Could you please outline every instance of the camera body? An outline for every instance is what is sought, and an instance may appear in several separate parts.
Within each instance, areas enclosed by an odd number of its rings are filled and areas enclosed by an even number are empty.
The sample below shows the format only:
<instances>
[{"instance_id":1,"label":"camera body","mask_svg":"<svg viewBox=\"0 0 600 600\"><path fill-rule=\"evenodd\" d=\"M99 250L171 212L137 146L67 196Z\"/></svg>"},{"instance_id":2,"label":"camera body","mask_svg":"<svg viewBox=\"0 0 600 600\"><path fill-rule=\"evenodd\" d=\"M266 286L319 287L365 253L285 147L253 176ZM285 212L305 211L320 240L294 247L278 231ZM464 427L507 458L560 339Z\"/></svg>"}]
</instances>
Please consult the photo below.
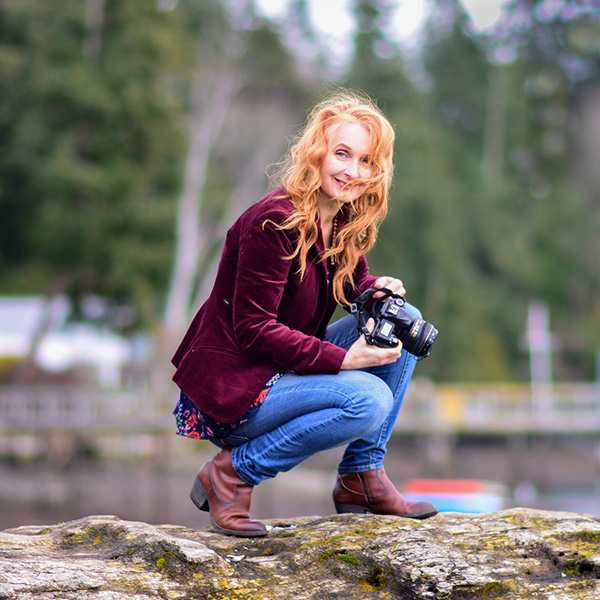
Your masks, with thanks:
<instances>
[{"instance_id":1,"label":"camera body","mask_svg":"<svg viewBox=\"0 0 600 600\"><path fill-rule=\"evenodd\" d=\"M368 343L381 347L396 347L400 341L408 352L420 358L428 356L438 331L432 324L420 318L413 316L405 307L405 299L385 288L378 290L370 288L355 300L351 305L351 311L357 318L359 322L359 330L364 333ZM376 321L373 330L368 333L364 311L364 305L375 292L384 292L381 297L373 300L370 316Z\"/></svg>"},{"instance_id":2,"label":"camera body","mask_svg":"<svg viewBox=\"0 0 600 600\"><path fill-rule=\"evenodd\" d=\"M406 310L404 297L387 297L383 302L375 301L372 312L376 324L371 334L371 343L381 347L396 347L400 341L409 353L422 358L428 356L438 331L432 324L418 317L414 317Z\"/></svg>"}]
</instances>

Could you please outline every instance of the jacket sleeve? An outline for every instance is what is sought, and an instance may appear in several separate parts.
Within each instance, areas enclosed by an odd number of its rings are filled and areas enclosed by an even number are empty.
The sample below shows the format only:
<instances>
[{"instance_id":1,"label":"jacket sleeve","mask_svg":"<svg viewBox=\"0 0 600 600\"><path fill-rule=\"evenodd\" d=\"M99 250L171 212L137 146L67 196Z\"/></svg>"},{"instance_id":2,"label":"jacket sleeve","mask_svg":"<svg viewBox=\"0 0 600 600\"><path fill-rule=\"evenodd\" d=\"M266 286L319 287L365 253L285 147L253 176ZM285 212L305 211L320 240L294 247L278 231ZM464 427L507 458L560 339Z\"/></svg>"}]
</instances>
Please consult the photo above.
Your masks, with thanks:
<instances>
[{"instance_id":1,"label":"jacket sleeve","mask_svg":"<svg viewBox=\"0 0 600 600\"><path fill-rule=\"evenodd\" d=\"M258 359L272 360L283 367L297 373L336 373L340 370L346 351L328 342L323 341L314 336L305 334L278 321L278 309L283 296L285 287L295 262L284 258L293 252L293 243L285 231L279 230L271 224L253 223L240 239L233 309L233 320L234 332L240 346Z\"/></svg>"}]
</instances>

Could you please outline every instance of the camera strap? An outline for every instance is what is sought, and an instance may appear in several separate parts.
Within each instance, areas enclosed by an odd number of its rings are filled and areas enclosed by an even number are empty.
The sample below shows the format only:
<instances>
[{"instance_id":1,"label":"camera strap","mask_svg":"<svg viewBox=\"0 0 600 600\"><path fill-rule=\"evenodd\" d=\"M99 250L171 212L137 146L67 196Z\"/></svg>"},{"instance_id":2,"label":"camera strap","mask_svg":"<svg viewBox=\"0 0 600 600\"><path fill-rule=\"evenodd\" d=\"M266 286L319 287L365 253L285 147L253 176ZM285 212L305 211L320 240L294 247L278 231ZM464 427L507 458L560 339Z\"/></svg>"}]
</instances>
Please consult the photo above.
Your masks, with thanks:
<instances>
[{"instance_id":1,"label":"camera strap","mask_svg":"<svg viewBox=\"0 0 600 600\"><path fill-rule=\"evenodd\" d=\"M350 303L350 311L356 318L358 322L358 332L364 334L368 342L371 343L372 338L371 334L367 328L367 320L364 307L376 292L382 292L382 297L377 299L379 301L383 300L389 297L401 297L387 288L369 288L361 294Z\"/></svg>"}]
</instances>

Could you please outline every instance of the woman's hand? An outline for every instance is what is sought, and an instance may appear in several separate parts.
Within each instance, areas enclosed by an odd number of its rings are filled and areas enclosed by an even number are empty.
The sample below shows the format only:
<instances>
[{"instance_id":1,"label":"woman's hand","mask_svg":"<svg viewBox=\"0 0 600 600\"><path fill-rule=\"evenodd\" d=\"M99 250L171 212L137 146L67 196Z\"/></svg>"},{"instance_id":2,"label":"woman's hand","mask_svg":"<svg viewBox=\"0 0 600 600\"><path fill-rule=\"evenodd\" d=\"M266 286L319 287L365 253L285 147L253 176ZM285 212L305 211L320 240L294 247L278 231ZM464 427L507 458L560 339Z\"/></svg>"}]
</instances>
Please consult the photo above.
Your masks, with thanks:
<instances>
[{"instance_id":1,"label":"woman's hand","mask_svg":"<svg viewBox=\"0 0 600 600\"><path fill-rule=\"evenodd\" d=\"M402 281L396 278L390 277L388 276L378 277L373 286L378 289L385 288L389 289L392 292L401 296L405 296L406 292ZM381 296L381 293L375 293L374 296L376 298Z\"/></svg>"},{"instance_id":2,"label":"woman's hand","mask_svg":"<svg viewBox=\"0 0 600 600\"><path fill-rule=\"evenodd\" d=\"M341 366L341 370L353 370L377 366L394 362L400 357L402 350L402 343L399 343L397 347L389 348L381 348L367 343L365 336L362 333L359 338L349 349ZM371 317L367 323L367 328L370 332L373 330L375 322Z\"/></svg>"}]
</instances>

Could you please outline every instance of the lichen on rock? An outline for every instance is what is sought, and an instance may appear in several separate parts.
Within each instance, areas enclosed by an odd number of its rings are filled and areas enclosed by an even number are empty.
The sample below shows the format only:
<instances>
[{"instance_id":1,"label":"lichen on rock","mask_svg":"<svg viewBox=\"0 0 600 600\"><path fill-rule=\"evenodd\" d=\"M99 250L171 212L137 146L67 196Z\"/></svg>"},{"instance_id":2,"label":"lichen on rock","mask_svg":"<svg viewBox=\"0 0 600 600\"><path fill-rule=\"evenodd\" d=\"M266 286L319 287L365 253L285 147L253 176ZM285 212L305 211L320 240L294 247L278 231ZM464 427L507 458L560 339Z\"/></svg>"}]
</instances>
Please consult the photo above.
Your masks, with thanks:
<instances>
[{"instance_id":1,"label":"lichen on rock","mask_svg":"<svg viewBox=\"0 0 600 600\"><path fill-rule=\"evenodd\" d=\"M556 600L593 599L600 598L600 520L590 516L568 513L516 509L479 515L443 513L425 521L373 515L337 515L326 517L310 517L268 522L270 530L267 538L249 539L223 536L209 529L198 531L174 525L154 526L110 516L92 516L62 524L40 527L22 527L0 532L0 599L39 600L147 600L161 598L188 600L203 598L216 600L269 599L422 599L449 600L549 598Z\"/></svg>"}]
</instances>

